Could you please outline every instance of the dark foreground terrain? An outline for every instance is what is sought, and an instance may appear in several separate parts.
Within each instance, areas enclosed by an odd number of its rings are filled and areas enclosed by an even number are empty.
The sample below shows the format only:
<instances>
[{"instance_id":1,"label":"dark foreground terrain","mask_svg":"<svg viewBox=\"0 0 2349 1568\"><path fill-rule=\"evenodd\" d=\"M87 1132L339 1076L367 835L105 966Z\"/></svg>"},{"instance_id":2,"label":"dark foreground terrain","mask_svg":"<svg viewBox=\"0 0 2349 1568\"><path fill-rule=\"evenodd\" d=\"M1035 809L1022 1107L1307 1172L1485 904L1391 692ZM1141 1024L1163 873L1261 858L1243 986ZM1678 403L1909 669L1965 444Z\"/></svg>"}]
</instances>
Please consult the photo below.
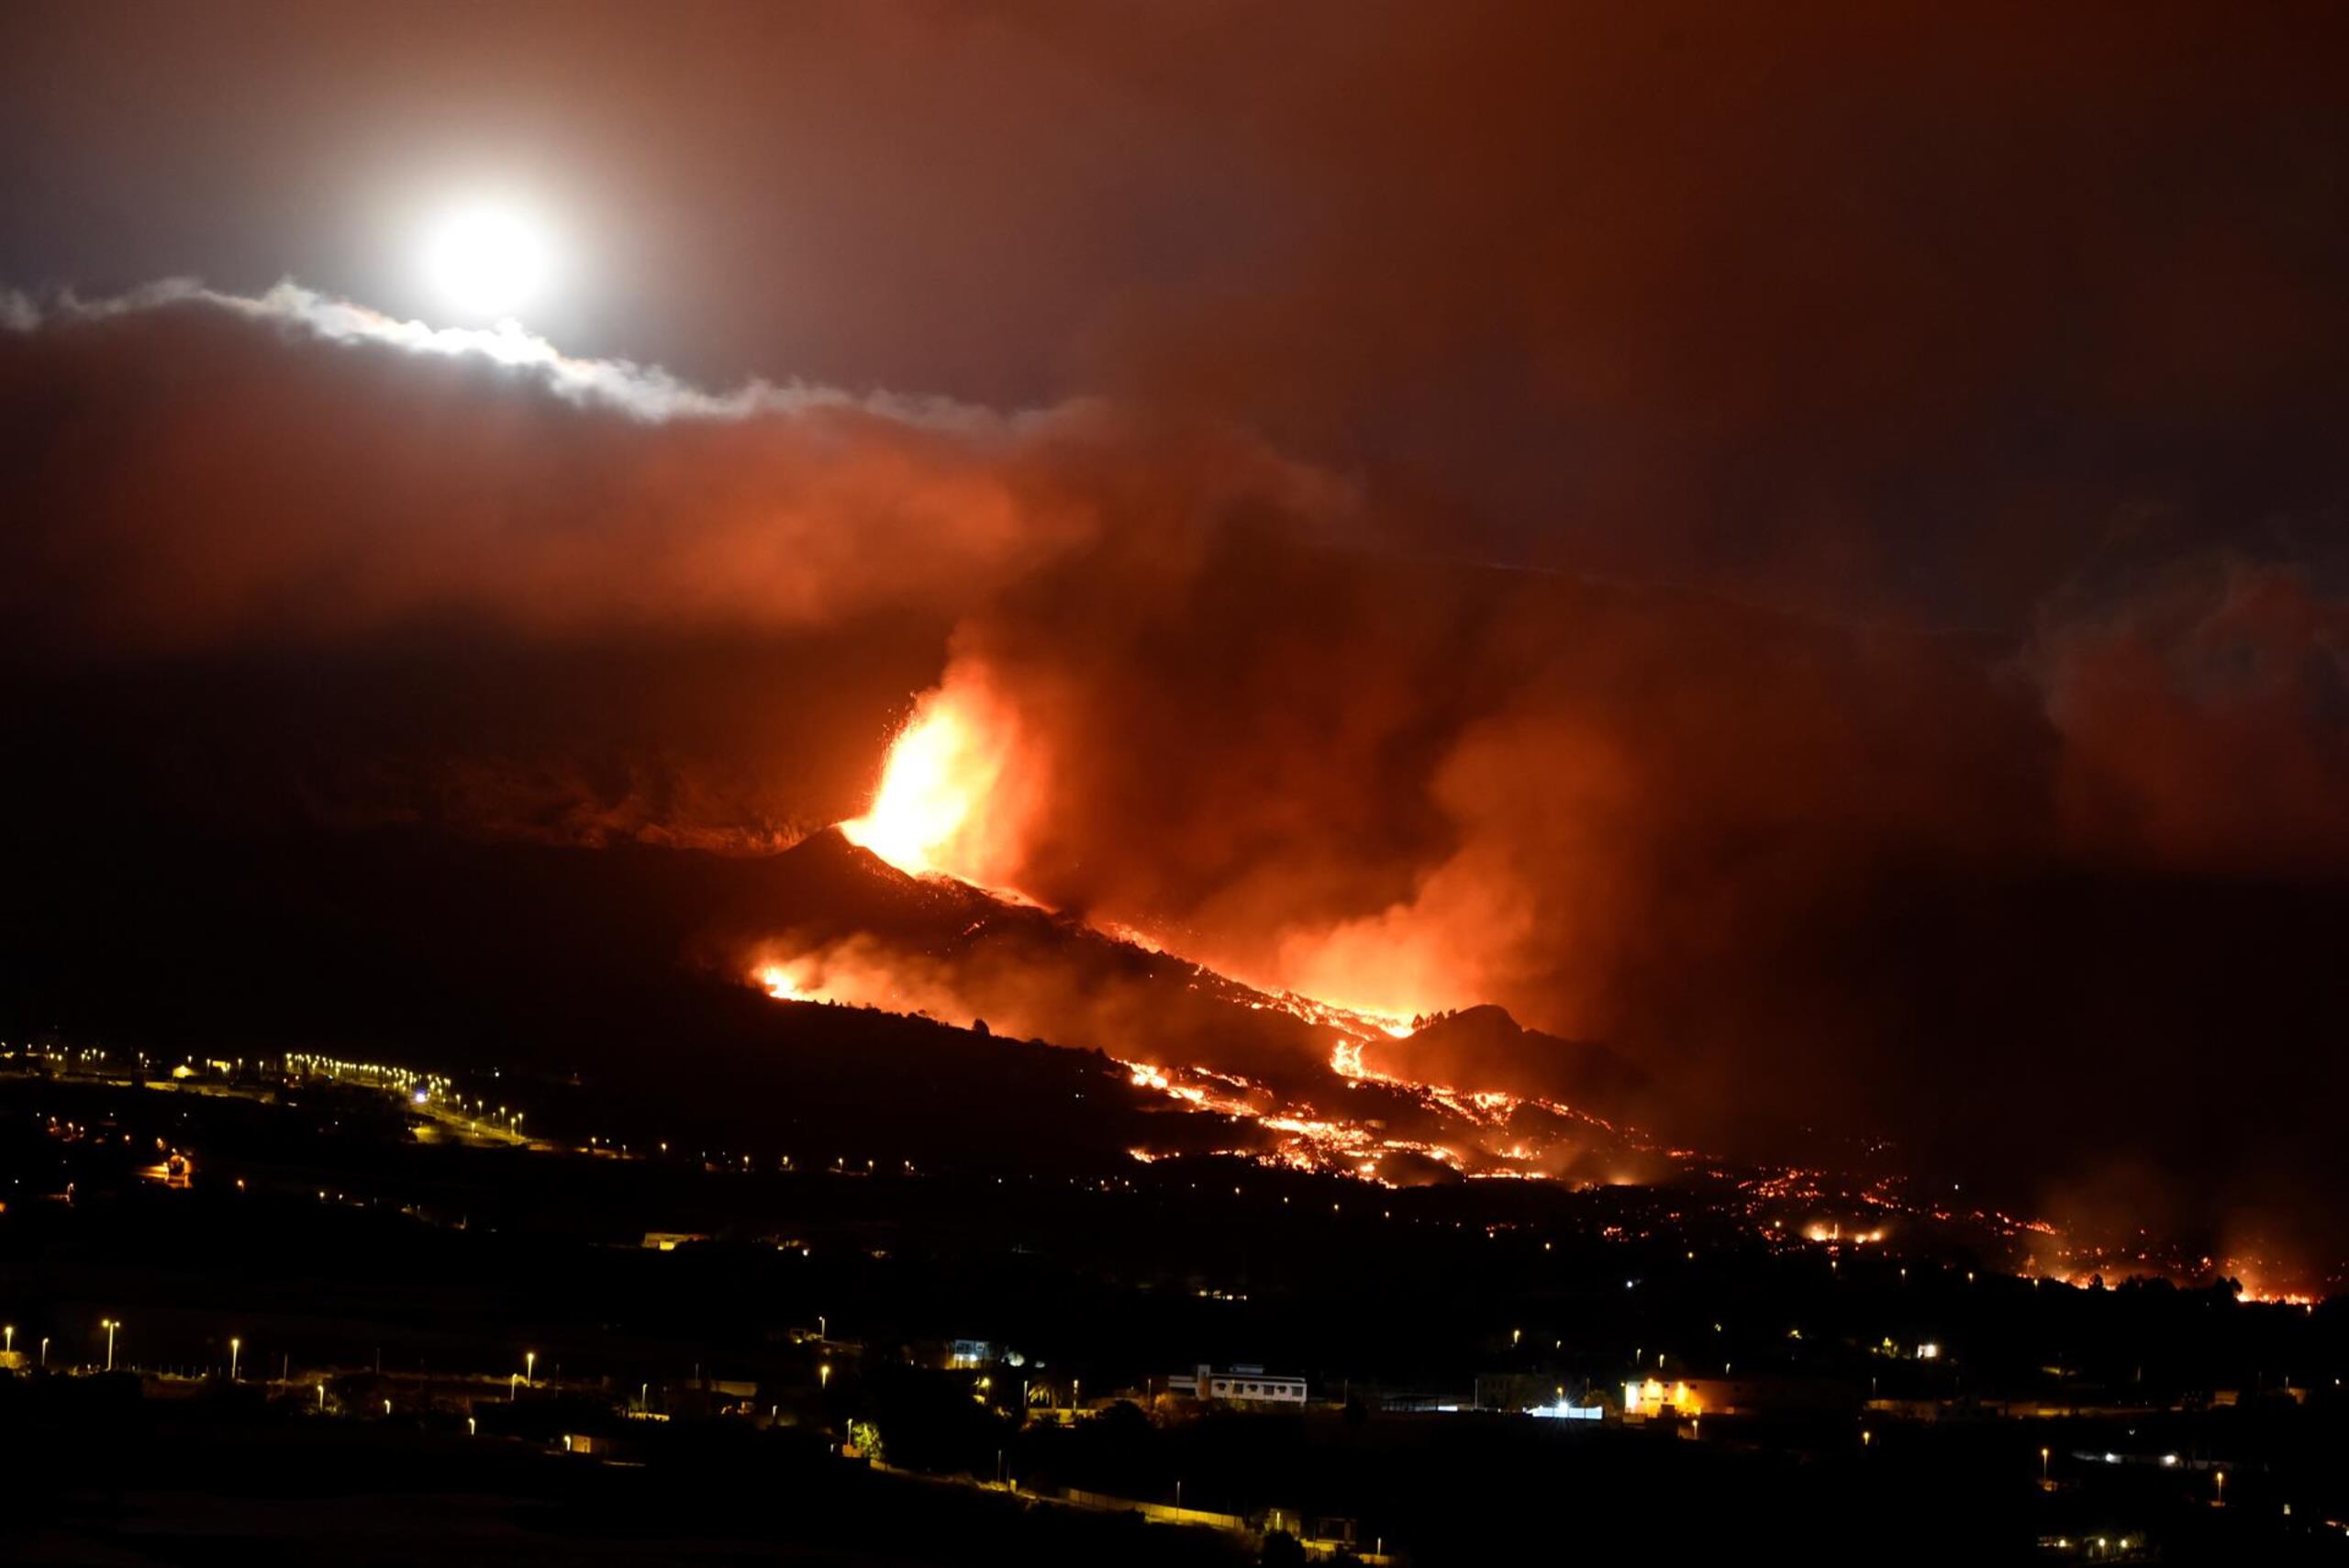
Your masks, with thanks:
<instances>
[{"instance_id":1,"label":"dark foreground terrain","mask_svg":"<svg viewBox=\"0 0 2349 1568\"><path fill-rule=\"evenodd\" d=\"M1813 1241L1728 1180L1659 1187L1464 1181L1399 1190L1208 1155L1137 1162L1115 1146L1119 1118L1156 1117L1085 1053L1038 1050L1030 1095L1000 1109L968 1099L951 1053L974 1049L967 1032L848 1010L766 1006L838 1048L782 1053L735 1087L822 1129L797 1151L704 1144L658 1088L544 1078L410 1079L390 1064L168 1063L14 1047L0 1083L0 1307L10 1333L0 1389L0 1558L101 1563L728 1562L781 1555L844 1562L1278 1561L1294 1551L1433 1563L1551 1561L1569 1548L1698 1558L1798 1548L1810 1561L2344 1561L2349 1329L2339 1305L2273 1306L2141 1281L2087 1289L1998 1272L1946 1235ZM1304 1404L1200 1403L1169 1385L1204 1364L1304 1379ZM1668 1407L1624 1409L1647 1379ZM1059 1118L1099 1134L1052 1139Z\"/></svg>"}]
</instances>

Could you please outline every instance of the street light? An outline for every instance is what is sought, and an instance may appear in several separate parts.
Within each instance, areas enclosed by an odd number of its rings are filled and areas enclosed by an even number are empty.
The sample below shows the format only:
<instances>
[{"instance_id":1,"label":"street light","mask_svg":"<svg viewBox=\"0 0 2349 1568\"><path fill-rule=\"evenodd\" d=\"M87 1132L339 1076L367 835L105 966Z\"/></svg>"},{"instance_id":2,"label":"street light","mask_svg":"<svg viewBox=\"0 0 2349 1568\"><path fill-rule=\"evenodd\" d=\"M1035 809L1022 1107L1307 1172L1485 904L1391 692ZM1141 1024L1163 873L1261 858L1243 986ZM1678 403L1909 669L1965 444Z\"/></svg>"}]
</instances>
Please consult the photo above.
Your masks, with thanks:
<instances>
[{"instance_id":1,"label":"street light","mask_svg":"<svg viewBox=\"0 0 2349 1568\"><path fill-rule=\"evenodd\" d=\"M515 1401L517 1386L520 1379L520 1374L509 1374L509 1404Z\"/></svg>"},{"instance_id":2,"label":"street light","mask_svg":"<svg viewBox=\"0 0 2349 1568\"><path fill-rule=\"evenodd\" d=\"M535 1351L526 1351L526 1368L523 1381L534 1381Z\"/></svg>"},{"instance_id":3,"label":"street light","mask_svg":"<svg viewBox=\"0 0 2349 1568\"><path fill-rule=\"evenodd\" d=\"M39 1341L39 1366L45 1368L47 1349L50 1342L49 1337L44 1336Z\"/></svg>"},{"instance_id":4,"label":"street light","mask_svg":"<svg viewBox=\"0 0 2349 1568\"><path fill-rule=\"evenodd\" d=\"M821 1363L818 1368L819 1375L819 1389L828 1389L829 1376L831 1369L829 1363Z\"/></svg>"},{"instance_id":5,"label":"street light","mask_svg":"<svg viewBox=\"0 0 2349 1568\"><path fill-rule=\"evenodd\" d=\"M232 1336L229 1341L231 1351L231 1363L229 1371L229 1378L232 1383L237 1380L239 1357L240 1347L240 1339Z\"/></svg>"},{"instance_id":6,"label":"street light","mask_svg":"<svg viewBox=\"0 0 2349 1568\"><path fill-rule=\"evenodd\" d=\"M14 1325L6 1325L4 1329L6 1338L5 1345L0 1345L0 1349L4 1349L8 1353L13 1353L13 1345Z\"/></svg>"},{"instance_id":7,"label":"street light","mask_svg":"<svg viewBox=\"0 0 2349 1568\"><path fill-rule=\"evenodd\" d=\"M108 1319L102 1319L102 1325L106 1331L107 1339L106 1371L113 1372L115 1364L115 1342L116 1331L119 1326L117 1320Z\"/></svg>"},{"instance_id":8,"label":"street light","mask_svg":"<svg viewBox=\"0 0 2349 1568\"><path fill-rule=\"evenodd\" d=\"M2043 1473L2042 1483L2044 1489L2049 1484L2049 1473L2048 1469L2050 1454L2050 1450L2043 1445L2040 1451L2040 1456L2042 1460Z\"/></svg>"}]
</instances>

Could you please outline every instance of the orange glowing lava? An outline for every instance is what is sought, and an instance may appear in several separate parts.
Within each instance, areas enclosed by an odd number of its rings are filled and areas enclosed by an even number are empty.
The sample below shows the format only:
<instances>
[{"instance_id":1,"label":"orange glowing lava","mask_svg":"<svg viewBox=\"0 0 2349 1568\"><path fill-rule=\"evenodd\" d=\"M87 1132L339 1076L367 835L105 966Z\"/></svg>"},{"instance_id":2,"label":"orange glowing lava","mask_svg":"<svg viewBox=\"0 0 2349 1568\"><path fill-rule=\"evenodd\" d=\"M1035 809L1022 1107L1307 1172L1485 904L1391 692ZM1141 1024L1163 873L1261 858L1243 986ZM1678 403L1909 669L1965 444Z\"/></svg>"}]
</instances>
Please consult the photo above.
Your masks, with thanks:
<instances>
[{"instance_id":1,"label":"orange glowing lava","mask_svg":"<svg viewBox=\"0 0 2349 1568\"><path fill-rule=\"evenodd\" d=\"M773 998L779 1000L812 1000L782 963L768 963L758 968L754 973L755 983Z\"/></svg>"},{"instance_id":2,"label":"orange glowing lava","mask_svg":"<svg viewBox=\"0 0 2349 1568\"><path fill-rule=\"evenodd\" d=\"M1012 854L1027 814L1024 795L1011 774L1019 731L1011 715L977 672L958 665L941 684L924 694L892 742L875 795L864 815L840 825L847 839L911 875L949 874L986 887L1001 884L1013 865Z\"/></svg>"}]
</instances>

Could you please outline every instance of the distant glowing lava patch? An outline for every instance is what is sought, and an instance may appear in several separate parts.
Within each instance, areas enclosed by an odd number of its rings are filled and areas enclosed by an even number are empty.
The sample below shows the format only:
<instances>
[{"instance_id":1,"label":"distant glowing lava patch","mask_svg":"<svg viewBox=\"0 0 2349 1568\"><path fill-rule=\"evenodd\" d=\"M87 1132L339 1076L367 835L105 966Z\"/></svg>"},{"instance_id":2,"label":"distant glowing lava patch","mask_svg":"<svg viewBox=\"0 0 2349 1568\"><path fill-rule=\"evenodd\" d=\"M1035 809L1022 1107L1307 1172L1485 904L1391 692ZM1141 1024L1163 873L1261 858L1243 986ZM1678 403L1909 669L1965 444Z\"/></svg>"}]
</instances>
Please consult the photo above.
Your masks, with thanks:
<instances>
[{"instance_id":1,"label":"distant glowing lava patch","mask_svg":"<svg viewBox=\"0 0 2349 1568\"><path fill-rule=\"evenodd\" d=\"M754 971L753 980L768 995L777 1000L813 1000L811 995L803 989L786 967L779 963L767 963Z\"/></svg>"}]
</instances>

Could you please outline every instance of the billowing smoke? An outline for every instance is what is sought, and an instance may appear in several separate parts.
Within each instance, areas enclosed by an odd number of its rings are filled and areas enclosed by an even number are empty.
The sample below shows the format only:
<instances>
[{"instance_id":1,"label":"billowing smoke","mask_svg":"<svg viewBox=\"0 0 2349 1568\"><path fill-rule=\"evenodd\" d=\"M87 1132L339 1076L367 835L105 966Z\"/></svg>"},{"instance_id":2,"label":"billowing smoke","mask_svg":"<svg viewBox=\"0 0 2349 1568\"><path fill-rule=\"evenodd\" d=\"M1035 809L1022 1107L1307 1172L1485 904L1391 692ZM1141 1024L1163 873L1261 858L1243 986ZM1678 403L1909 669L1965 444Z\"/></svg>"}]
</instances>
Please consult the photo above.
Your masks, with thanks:
<instances>
[{"instance_id":1,"label":"billowing smoke","mask_svg":"<svg viewBox=\"0 0 2349 1568\"><path fill-rule=\"evenodd\" d=\"M171 284L121 300L20 311L28 325L5 340L7 503L17 528L0 603L19 634L122 649L333 643L436 618L546 639L694 630L770 635L898 612L952 617L1098 535L1121 484L1144 488L1161 519L1258 495L1275 505L1326 505L1337 493L1252 441L1215 432L1144 433L1097 403L1008 417L941 403L759 384L712 395L634 364L572 360L517 328L462 331L398 321L286 284L255 300Z\"/></svg>"}]
</instances>

